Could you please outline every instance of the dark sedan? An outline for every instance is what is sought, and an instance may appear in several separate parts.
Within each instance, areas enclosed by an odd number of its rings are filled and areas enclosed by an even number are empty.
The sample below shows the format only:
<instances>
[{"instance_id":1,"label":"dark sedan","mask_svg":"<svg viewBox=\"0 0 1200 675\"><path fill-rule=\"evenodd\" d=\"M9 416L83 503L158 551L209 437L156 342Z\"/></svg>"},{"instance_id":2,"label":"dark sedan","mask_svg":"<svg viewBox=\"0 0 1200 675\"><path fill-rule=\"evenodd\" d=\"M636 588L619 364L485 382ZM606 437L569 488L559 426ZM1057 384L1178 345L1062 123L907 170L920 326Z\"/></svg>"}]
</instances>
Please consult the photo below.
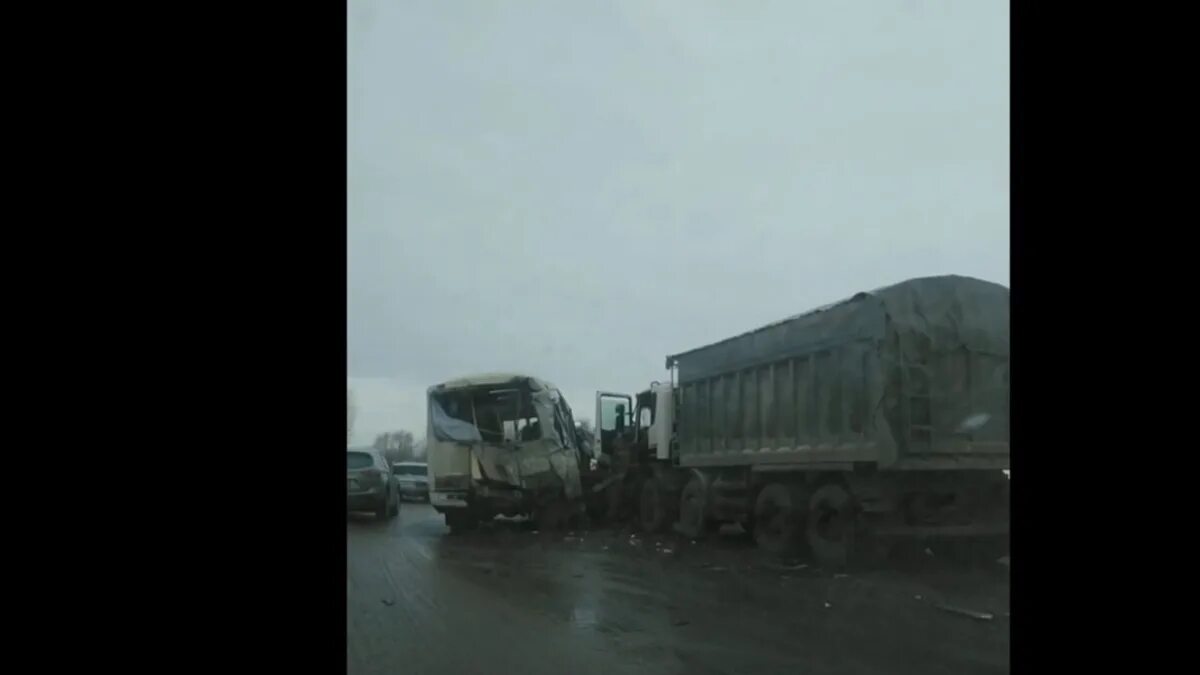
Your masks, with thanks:
<instances>
[{"instance_id":1,"label":"dark sedan","mask_svg":"<svg viewBox=\"0 0 1200 675\"><path fill-rule=\"evenodd\" d=\"M347 511L373 511L379 520L387 520L397 515L400 509L400 494L397 480L388 467L388 463L379 452L372 449L347 449Z\"/></svg>"}]
</instances>

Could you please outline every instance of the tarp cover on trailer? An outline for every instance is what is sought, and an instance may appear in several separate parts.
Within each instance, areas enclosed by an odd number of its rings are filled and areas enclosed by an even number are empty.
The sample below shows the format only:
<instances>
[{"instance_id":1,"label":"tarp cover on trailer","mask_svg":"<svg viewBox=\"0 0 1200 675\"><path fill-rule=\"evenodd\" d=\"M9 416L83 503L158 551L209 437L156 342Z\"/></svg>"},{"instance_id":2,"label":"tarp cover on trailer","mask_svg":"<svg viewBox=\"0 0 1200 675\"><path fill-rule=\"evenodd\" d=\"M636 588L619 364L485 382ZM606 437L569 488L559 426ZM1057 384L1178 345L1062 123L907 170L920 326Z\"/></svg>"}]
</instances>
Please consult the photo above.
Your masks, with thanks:
<instances>
[{"instance_id":1,"label":"tarp cover on trailer","mask_svg":"<svg viewBox=\"0 0 1200 675\"><path fill-rule=\"evenodd\" d=\"M1009 289L1001 285L968 277L950 275L913 279L869 292L859 293L848 299L812 310L715 343L667 357L667 366L678 365L680 384L762 362L819 351L836 345L863 339L884 339L889 330L900 339L901 344L926 343L930 348L964 346L972 351L1007 356L1009 352Z\"/></svg>"},{"instance_id":2,"label":"tarp cover on trailer","mask_svg":"<svg viewBox=\"0 0 1200 675\"><path fill-rule=\"evenodd\" d=\"M778 456L811 448L837 448L885 463L907 456L969 452L1007 455L1009 371L1009 290L1000 285L958 275L914 279L872 291L709 345L668 357L667 366L677 366L681 402L679 424L680 455L687 460L704 455L711 464L722 456L737 456L739 461L756 462L765 449Z\"/></svg>"}]
</instances>

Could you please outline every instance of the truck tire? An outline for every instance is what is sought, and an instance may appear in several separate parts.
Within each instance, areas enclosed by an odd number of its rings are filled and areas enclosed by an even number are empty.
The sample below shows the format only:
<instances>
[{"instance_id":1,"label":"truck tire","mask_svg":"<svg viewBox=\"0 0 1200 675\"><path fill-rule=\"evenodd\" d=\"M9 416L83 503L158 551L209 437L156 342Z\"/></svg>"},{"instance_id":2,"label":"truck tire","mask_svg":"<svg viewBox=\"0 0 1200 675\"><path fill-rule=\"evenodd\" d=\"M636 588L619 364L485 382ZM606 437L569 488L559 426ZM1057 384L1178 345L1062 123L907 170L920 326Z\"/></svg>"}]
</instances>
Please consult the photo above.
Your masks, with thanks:
<instances>
[{"instance_id":1,"label":"truck tire","mask_svg":"<svg viewBox=\"0 0 1200 675\"><path fill-rule=\"evenodd\" d=\"M665 532L671 527L674 515L668 501L665 488L654 476L644 478L640 492L638 519L643 532L656 534Z\"/></svg>"},{"instance_id":2,"label":"truck tire","mask_svg":"<svg viewBox=\"0 0 1200 675\"><path fill-rule=\"evenodd\" d=\"M680 498L678 529L679 533L691 539L701 538L710 533L715 529L711 527L712 520L707 516L707 489L702 477L694 474L683 488Z\"/></svg>"},{"instance_id":3,"label":"truck tire","mask_svg":"<svg viewBox=\"0 0 1200 675\"><path fill-rule=\"evenodd\" d=\"M814 491L808 502L808 519L805 529L805 539L817 563L827 569L844 569L850 564L855 552L857 528L854 501L847 489L837 483L829 483L821 486Z\"/></svg>"},{"instance_id":4,"label":"truck tire","mask_svg":"<svg viewBox=\"0 0 1200 675\"><path fill-rule=\"evenodd\" d=\"M803 548L803 536L806 518L800 491L797 487L781 483L770 483L760 491L755 502L752 531L755 542L762 549L772 554L785 557L793 557L799 555Z\"/></svg>"}]
</instances>

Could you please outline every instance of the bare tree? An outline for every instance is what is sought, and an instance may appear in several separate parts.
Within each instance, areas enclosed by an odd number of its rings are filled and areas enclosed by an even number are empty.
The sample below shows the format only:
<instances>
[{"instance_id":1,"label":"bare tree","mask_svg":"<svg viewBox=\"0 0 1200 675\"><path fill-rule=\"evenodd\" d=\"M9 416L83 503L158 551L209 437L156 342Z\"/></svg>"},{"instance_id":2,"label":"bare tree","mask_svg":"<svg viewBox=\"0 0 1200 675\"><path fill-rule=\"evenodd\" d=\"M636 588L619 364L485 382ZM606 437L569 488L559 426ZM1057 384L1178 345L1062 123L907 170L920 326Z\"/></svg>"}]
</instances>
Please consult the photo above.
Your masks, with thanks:
<instances>
[{"instance_id":1,"label":"bare tree","mask_svg":"<svg viewBox=\"0 0 1200 675\"><path fill-rule=\"evenodd\" d=\"M348 388L347 391L347 444L349 445L352 439L355 420L356 419L357 409L352 389Z\"/></svg>"},{"instance_id":2,"label":"bare tree","mask_svg":"<svg viewBox=\"0 0 1200 675\"><path fill-rule=\"evenodd\" d=\"M416 455L416 443L411 432L401 430L377 435L375 440L374 447L383 452L384 456L391 462L406 461L412 460Z\"/></svg>"}]
</instances>

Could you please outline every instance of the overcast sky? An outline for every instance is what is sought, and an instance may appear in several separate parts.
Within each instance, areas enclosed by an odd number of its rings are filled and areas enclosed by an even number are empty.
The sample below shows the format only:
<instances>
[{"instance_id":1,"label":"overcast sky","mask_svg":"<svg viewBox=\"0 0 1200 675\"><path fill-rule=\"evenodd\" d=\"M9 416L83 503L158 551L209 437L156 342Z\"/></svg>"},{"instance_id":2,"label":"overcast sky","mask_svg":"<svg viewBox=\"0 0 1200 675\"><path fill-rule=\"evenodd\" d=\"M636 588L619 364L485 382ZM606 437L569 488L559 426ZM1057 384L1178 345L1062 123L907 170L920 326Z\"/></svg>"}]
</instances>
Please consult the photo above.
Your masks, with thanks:
<instances>
[{"instance_id":1,"label":"overcast sky","mask_svg":"<svg viewBox=\"0 0 1200 675\"><path fill-rule=\"evenodd\" d=\"M378 432L404 427L424 436L424 388L436 382L479 371L526 371L558 383L579 417L593 417L595 389L634 391L666 376L663 358L865 290L917 276L952 273L1009 283L1009 41L1008 3L917 0L670 0L475 1L348 0L348 375L358 403L355 443L369 442Z\"/></svg>"}]
</instances>

